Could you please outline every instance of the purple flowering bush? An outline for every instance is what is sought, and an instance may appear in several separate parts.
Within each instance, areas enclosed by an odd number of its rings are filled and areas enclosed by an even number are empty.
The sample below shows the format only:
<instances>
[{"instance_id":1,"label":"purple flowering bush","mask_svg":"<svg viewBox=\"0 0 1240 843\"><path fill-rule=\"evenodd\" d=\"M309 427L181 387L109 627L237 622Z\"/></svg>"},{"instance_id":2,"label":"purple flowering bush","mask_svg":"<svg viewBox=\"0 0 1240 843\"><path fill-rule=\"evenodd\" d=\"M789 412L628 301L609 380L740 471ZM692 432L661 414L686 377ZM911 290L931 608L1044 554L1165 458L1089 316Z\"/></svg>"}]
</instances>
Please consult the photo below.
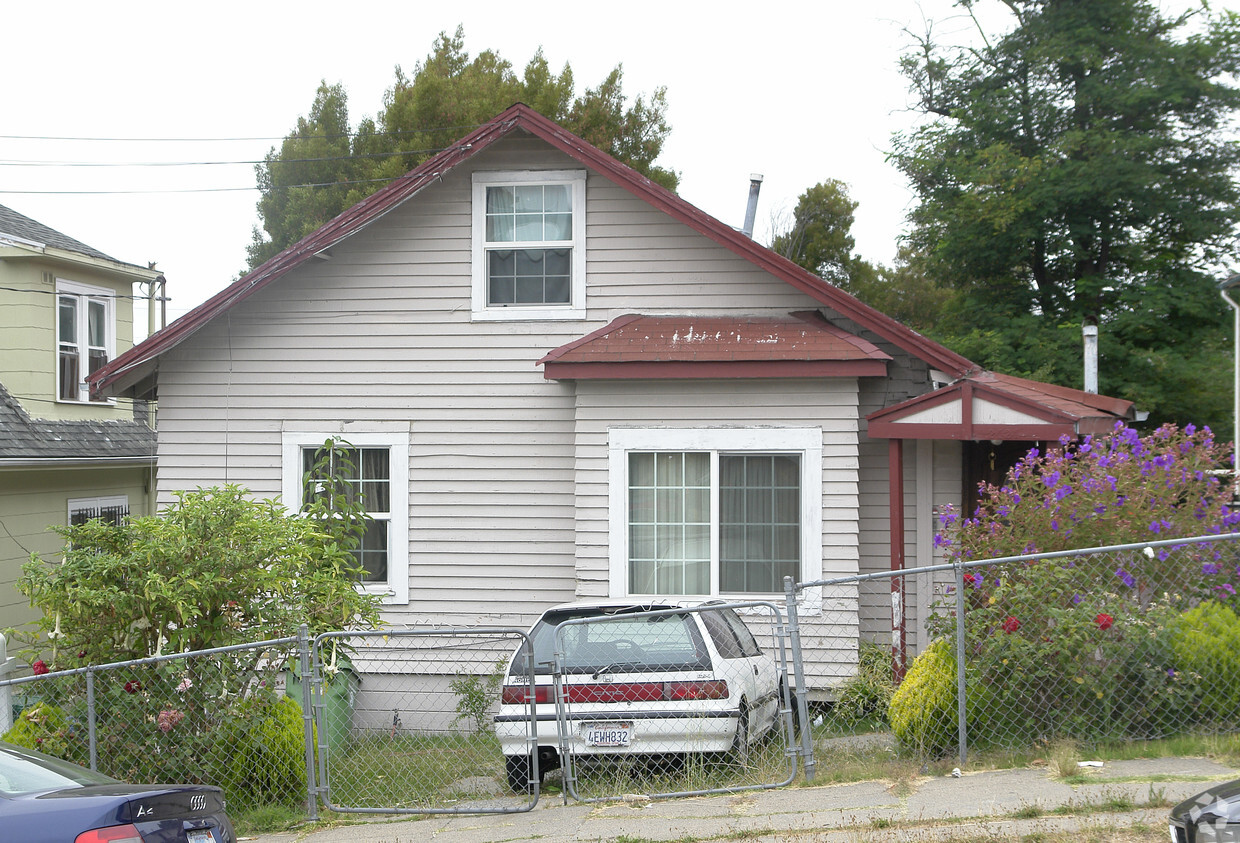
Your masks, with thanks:
<instances>
[{"instance_id":1,"label":"purple flowering bush","mask_svg":"<svg viewBox=\"0 0 1240 843\"><path fill-rule=\"evenodd\" d=\"M1058 559L1026 560L965 569L966 678L988 701L986 711L970 717L970 741L1015 744L1063 737L1081 740L1154 737L1179 731L1205 719L1202 703L1203 674L1175 652L1176 621L1183 613L1204 603L1234 604L1240 581L1240 562L1232 542L1187 542L1158 548ZM1226 534L1236 531L1240 513L1232 510L1232 447L1217 443L1208 428L1164 426L1145 436L1119 424L1111 434L1029 453L999 486L983 486L979 508L967 519L947 510L936 542L950 560L978 560L1147 541ZM955 594L937 608L929 627L935 635L953 635Z\"/></svg>"}]
</instances>

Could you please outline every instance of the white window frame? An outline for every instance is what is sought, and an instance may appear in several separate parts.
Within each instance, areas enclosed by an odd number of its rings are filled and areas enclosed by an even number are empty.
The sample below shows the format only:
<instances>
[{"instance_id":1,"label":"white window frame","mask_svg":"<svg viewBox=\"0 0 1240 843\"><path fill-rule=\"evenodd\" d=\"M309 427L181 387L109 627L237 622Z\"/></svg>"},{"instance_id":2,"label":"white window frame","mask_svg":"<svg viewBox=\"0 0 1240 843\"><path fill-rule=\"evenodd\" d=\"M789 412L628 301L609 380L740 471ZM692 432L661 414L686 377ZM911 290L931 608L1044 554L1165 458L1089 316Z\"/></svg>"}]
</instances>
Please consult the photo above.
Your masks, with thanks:
<instances>
[{"instance_id":1,"label":"white window frame","mask_svg":"<svg viewBox=\"0 0 1240 843\"><path fill-rule=\"evenodd\" d=\"M129 505L129 500L127 495L105 496L68 499L66 511L66 525L72 525L72 519L75 512L85 509L102 509L106 507L124 506L128 511Z\"/></svg>"},{"instance_id":2,"label":"white window frame","mask_svg":"<svg viewBox=\"0 0 1240 843\"><path fill-rule=\"evenodd\" d=\"M472 200L472 282L471 305L473 321L581 320L585 318L585 216L586 174L584 170L547 170L543 171L481 171L473 173ZM573 225L570 290L569 304L536 306L491 306L487 305L486 190L492 186L517 186L531 184L567 184L571 187Z\"/></svg>"},{"instance_id":3,"label":"white window frame","mask_svg":"<svg viewBox=\"0 0 1240 843\"><path fill-rule=\"evenodd\" d=\"M302 449L321 447L328 438L339 437L355 448L387 448L389 453L390 502L388 544L388 578L386 583L360 583L361 591L382 595L384 605L407 605L409 601L408 504L409 485L408 480L409 436L407 425L394 425L390 430L370 428L364 431L347 429L287 430L282 432L282 499L288 511L299 512L302 506Z\"/></svg>"},{"instance_id":4,"label":"white window frame","mask_svg":"<svg viewBox=\"0 0 1240 843\"><path fill-rule=\"evenodd\" d=\"M55 337L54 394L58 403L90 403L95 404L114 403L113 398L91 402L86 380L89 375L89 302L97 302L104 307L107 334L104 347L108 362L115 360L117 320L115 301L116 293L112 290L57 278L55 302ZM76 399L63 398L60 391L60 357L61 351L60 318L60 300L63 296L77 299L77 311L76 315L78 338L76 344L80 375Z\"/></svg>"},{"instance_id":5,"label":"white window frame","mask_svg":"<svg viewBox=\"0 0 1240 843\"><path fill-rule=\"evenodd\" d=\"M822 485L823 433L821 428L613 428L609 430L609 594L613 597L660 596L631 593L628 586L628 556L629 452L675 452L704 451L712 453L711 500L711 586L709 595L684 595L689 600L723 596L751 599L772 596L758 593L728 593L719 591L719 494L718 457L720 453L795 454L801 457L801 560L800 581L809 581L820 577L822 552Z\"/></svg>"}]
</instances>

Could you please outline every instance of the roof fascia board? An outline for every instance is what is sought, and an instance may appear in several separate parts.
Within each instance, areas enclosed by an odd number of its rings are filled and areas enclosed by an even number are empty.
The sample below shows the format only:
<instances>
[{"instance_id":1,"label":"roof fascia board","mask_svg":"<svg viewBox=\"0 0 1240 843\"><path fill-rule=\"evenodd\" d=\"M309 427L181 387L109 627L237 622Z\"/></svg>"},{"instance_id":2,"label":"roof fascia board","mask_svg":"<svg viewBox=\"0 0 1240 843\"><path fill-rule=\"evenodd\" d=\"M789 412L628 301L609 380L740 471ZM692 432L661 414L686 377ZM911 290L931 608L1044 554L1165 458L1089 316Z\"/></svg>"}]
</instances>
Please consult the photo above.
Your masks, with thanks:
<instances>
[{"instance_id":1,"label":"roof fascia board","mask_svg":"<svg viewBox=\"0 0 1240 843\"><path fill-rule=\"evenodd\" d=\"M722 361L713 362L662 361L546 363L543 377L548 380L610 380L633 379L657 380L680 379L750 379L791 378L880 377L887 375L886 362L879 360L859 360L855 361Z\"/></svg>"}]
</instances>

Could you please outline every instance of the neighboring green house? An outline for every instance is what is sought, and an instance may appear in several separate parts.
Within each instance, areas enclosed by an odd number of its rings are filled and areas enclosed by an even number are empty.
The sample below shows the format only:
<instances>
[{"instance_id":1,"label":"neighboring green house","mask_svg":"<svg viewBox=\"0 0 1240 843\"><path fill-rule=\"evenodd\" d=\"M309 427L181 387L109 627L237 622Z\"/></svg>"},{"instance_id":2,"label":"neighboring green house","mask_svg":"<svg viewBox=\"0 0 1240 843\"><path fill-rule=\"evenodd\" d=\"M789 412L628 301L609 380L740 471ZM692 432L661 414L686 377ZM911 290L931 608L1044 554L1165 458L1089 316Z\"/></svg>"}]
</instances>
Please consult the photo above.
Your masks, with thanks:
<instances>
[{"instance_id":1,"label":"neighboring green house","mask_svg":"<svg viewBox=\"0 0 1240 843\"><path fill-rule=\"evenodd\" d=\"M161 279L158 271L120 261L0 205L0 628L20 627L38 616L14 585L32 552L53 559L63 543L49 528L93 517L115 518L152 512L156 460L152 410L145 402L123 399L91 400L84 378L132 345L135 284L154 285Z\"/></svg>"}]
</instances>

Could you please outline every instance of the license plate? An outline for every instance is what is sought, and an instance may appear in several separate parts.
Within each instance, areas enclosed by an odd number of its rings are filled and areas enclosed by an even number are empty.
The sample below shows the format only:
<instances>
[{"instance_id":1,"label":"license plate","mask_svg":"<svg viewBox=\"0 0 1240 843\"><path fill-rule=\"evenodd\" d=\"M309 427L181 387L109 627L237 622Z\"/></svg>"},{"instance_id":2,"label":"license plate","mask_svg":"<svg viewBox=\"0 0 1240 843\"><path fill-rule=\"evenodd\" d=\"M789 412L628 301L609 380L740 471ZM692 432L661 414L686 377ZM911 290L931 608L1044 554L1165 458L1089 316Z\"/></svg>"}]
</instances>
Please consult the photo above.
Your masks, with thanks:
<instances>
[{"instance_id":1,"label":"license plate","mask_svg":"<svg viewBox=\"0 0 1240 843\"><path fill-rule=\"evenodd\" d=\"M633 728L631 722L599 722L586 724L584 728L584 735L586 744L593 747L628 747L631 743Z\"/></svg>"},{"instance_id":2,"label":"license plate","mask_svg":"<svg viewBox=\"0 0 1240 843\"><path fill-rule=\"evenodd\" d=\"M187 830L187 843L214 843L214 838L210 830L202 829L196 830Z\"/></svg>"}]
</instances>

